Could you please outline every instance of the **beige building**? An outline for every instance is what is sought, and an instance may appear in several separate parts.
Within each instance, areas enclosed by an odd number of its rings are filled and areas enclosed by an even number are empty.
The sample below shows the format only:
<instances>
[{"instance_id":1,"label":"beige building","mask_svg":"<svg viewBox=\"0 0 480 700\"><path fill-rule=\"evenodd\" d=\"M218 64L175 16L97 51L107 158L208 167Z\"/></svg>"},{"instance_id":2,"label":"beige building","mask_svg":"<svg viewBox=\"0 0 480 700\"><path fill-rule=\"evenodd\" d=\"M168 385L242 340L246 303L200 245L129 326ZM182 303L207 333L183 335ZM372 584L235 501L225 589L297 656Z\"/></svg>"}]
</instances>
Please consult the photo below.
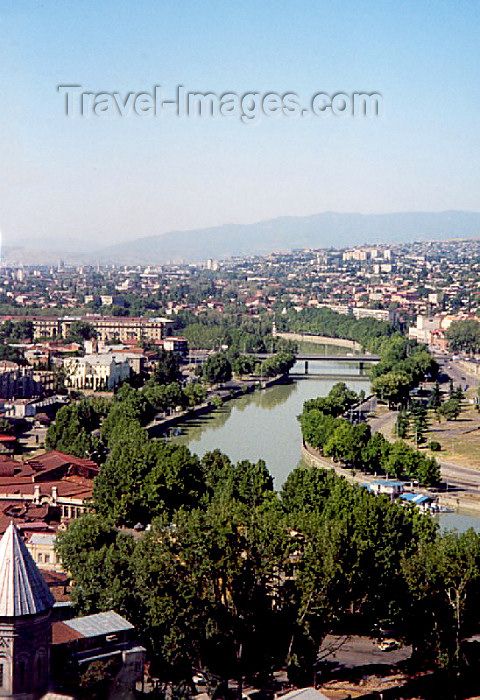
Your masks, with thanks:
<instances>
[{"instance_id":1,"label":"beige building","mask_svg":"<svg viewBox=\"0 0 480 700\"><path fill-rule=\"evenodd\" d=\"M65 382L68 387L80 390L90 389L96 391L105 390L113 390L120 382L130 378L131 369L129 357L122 353L108 353L106 354L91 354L81 358L77 357L66 358L63 362L66 375Z\"/></svg>"},{"instance_id":2,"label":"beige building","mask_svg":"<svg viewBox=\"0 0 480 700\"><path fill-rule=\"evenodd\" d=\"M56 535L48 533L33 533L26 544L27 548L36 564L39 569L53 570L62 572L63 568L55 550L55 545Z\"/></svg>"},{"instance_id":3,"label":"beige building","mask_svg":"<svg viewBox=\"0 0 480 700\"><path fill-rule=\"evenodd\" d=\"M122 342L132 340L159 340L171 334L172 321L161 317L155 318L148 318L110 317L94 315L84 316L44 317L29 316L28 320L33 322L35 340L42 337L55 338L66 338L73 323L81 321L91 324L95 329L100 340L118 340ZM3 322L10 319L15 322L26 319L22 316L3 316Z\"/></svg>"},{"instance_id":4,"label":"beige building","mask_svg":"<svg viewBox=\"0 0 480 700\"><path fill-rule=\"evenodd\" d=\"M178 337L170 336L163 341L163 347L166 351L173 352L181 357L186 357L189 352L189 347L187 339L182 337Z\"/></svg>"},{"instance_id":5,"label":"beige building","mask_svg":"<svg viewBox=\"0 0 480 700\"><path fill-rule=\"evenodd\" d=\"M379 320L390 322L394 322L396 315L394 311L387 309L373 309L365 307L353 307L352 310L353 315L356 319L367 318L373 318Z\"/></svg>"}]
</instances>

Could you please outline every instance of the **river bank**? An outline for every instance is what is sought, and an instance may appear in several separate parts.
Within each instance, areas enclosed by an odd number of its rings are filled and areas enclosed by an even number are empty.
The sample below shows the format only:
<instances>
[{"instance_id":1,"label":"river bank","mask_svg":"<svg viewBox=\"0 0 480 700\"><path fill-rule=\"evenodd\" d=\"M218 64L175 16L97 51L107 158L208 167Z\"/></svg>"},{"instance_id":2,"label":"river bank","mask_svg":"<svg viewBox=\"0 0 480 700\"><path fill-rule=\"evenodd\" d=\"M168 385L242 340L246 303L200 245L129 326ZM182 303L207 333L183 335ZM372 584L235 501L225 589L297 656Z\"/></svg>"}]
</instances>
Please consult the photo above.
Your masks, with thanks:
<instances>
[{"instance_id":1,"label":"river bank","mask_svg":"<svg viewBox=\"0 0 480 700\"><path fill-rule=\"evenodd\" d=\"M422 452L426 451L429 455L437 460L441 470L442 479L446 486L446 491L437 493L439 504L448 508L457 509L480 516L480 473L477 467L465 461L456 460L451 451L447 451L443 445L450 443L453 438L445 436L450 434L448 430L457 431L469 431L469 428L461 427L462 421L443 421L440 434L438 427L429 427L428 439L442 441L442 452L433 452L423 447ZM393 442L397 439L393 432L397 416L397 412L385 408L384 411L369 420L372 432L381 432L386 439ZM469 436L463 433L459 439L468 440ZM447 458L441 456L444 450ZM412 447L415 445L411 442Z\"/></svg>"},{"instance_id":2,"label":"river bank","mask_svg":"<svg viewBox=\"0 0 480 700\"><path fill-rule=\"evenodd\" d=\"M416 487L415 490L436 498L440 506L456 511L480 517L480 474L474 469L467 469L462 465L438 459L438 454L431 453L437 460L441 469L443 481L446 485L446 491L435 491ZM362 473L352 474L351 470L340 465L327 458L323 457L319 452L304 444L301 449L304 459L310 464L324 468L333 469L338 475L343 476L351 482L360 483L370 483L378 477ZM386 411L379 416L372 417L368 421L373 432L379 431L392 443L397 438L393 435L392 428L398 414L394 411Z\"/></svg>"},{"instance_id":3,"label":"river bank","mask_svg":"<svg viewBox=\"0 0 480 700\"><path fill-rule=\"evenodd\" d=\"M220 407L214 402L210 400L196 406L180 411L161 419L153 421L145 427L150 438L159 437L172 427L180 425L187 421L216 411ZM242 384L232 384L226 388L219 388L211 392L211 398L215 397L222 404L255 391L260 391L284 382L289 379L289 374L282 374L268 379L257 377L247 380L242 380Z\"/></svg>"},{"instance_id":4,"label":"river bank","mask_svg":"<svg viewBox=\"0 0 480 700\"><path fill-rule=\"evenodd\" d=\"M312 373L307 380L298 373L293 380L274 385L261 391L253 391L226 401L217 409L210 408L204 414L182 419L170 432L168 439L177 444L184 445L200 457L212 450L219 449L235 463L246 459L254 463L260 459L264 460L274 479L274 488L279 491L290 474L297 466L307 464L303 454L301 429L297 416L302 412L304 401L327 395L337 381L345 381L348 387L358 392L362 390L370 394L370 382L366 376L355 378L341 375L345 370L345 363L323 365L320 357L317 367L313 362ZM437 516L441 529L455 529L462 532L472 527L480 532L480 517L475 502L457 503L457 494L449 489L448 494L443 494L443 505L455 509L460 508L460 512L441 513ZM341 468L327 461L316 465L325 468ZM364 483L367 479L359 472L356 476L357 483ZM301 371L300 362L294 371ZM347 479L352 475L346 470ZM328 378L325 371L330 373Z\"/></svg>"},{"instance_id":5,"label":"river bank","mask_svg":"<svg viewBox=\"0 0 480 700\"><path fill-rule=\"evenodd\" d=\"M350 482L359 484L372 483L382 477L365 474L362 472L354 472L350 469L343 467L334 461L323 456L316 450L303 442L302 449L302 455L305 462L309 465L332 470L339 476L346 478ZM469 515L480 517L480 497L463 493L454 492L449 492L443 493L422 488L415 487L415 491L428 495L437 500L440 506Z\"/></svg>"},{"instance_id":6,"label":"river bank","mask_svg":"<svg viewBox=\"0 0 480 700\"><path fill-rule=\"evenodd\" d=\"M314 335L283 332L285 333L276 332L277 337L299 343L310 343L316 345L327 345L344 348L348 348L357 351L362 351L362 347L358 342L345 339Z\"/></svg>"}]
</instances>

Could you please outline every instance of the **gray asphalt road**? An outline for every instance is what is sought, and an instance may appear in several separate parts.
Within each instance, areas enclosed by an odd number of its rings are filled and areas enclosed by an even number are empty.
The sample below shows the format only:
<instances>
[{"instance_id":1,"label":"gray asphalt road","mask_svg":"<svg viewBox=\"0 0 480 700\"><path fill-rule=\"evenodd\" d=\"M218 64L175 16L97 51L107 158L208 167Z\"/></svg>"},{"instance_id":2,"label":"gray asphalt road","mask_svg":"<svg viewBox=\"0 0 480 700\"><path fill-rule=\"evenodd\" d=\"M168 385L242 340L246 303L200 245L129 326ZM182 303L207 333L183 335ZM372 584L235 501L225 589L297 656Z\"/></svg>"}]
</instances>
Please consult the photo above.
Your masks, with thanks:
<instances>
[{"instance_id":1,"label":"gray asphalt road","mask_svg":"<svg viewBox=\"0 0 480 700\"><path fill-rule=\"evenodd\" d=\"M442 356L435 356L435 358L439 364L442 372L448 375L453 380L454 384L460 384L464 390L466 385L476 387L480 386L480 379L466 374L464 370L460 367L456 361L447 360Z\"/></svg>"},{"instance_id":2,"label":"gray asphalt road","mask_svg":"<svg viewBox=\"0 0 480 700\"><path fill-rule=\"evenodd\" d=\"M392 665L405 660L411 656L412 650L410 646L401 647L391 651L381 651L378 647L375 641L367 637L353 636L355 637L341 637L333 635L328 635L325 639L322 645L319 656L325 660L336 662L341 666L347 668L353 668L358 666L371 665Z\"/></svg>"},{"instance_id":3,"label":"gray asphalt road","mask_svg":"<svg viewBox=\"0 0 480 700\"><path fill-rule=\"evenodd\" d=\"M397 412L391 411L378 417L369 419L369 424L372 432L378 432L383 428L390 423L394 424L397 418Z\"/></svg>"},{"instance_id":4,"label":"gray asphalt road","mask_svg":"<svg viewBox=\"0 0 480 700\"><path fill-rule=\"evenodd\" d=\"M442 475L443 479L460 489L478 495L480 488L480 473L476 468L462 467L441 459L438 460L441 467ZM480 379L466 374L456 361L448 360L441 356L436 356L436 359L440 366L441 371L451 378L455 385L460 385L464 390L468 387L476 387L480 386Z\"/></svg>"}]
</instances>

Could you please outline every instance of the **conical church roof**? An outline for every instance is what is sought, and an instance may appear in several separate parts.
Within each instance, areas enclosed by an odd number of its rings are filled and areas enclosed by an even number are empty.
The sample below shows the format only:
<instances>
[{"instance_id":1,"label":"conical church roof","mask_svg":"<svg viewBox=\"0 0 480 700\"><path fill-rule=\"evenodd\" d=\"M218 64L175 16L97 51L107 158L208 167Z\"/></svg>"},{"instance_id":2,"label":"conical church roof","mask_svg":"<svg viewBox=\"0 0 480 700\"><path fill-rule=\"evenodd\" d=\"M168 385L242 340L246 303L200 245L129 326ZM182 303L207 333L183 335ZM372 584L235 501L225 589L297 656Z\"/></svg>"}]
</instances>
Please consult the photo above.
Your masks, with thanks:
<instances>
[{"instance_id":1,"label":"conical church roof","mask_svg":"<svg viewBox=\"0 0 480 700\"><path fill-rule=\"evenodd\" d=\"M16 527L12 521L2 538L0 542L0 617L13 617L38 614L51 608L54 603L54 599L46 583L36 565Z\"/></svg>"}]
</instances>

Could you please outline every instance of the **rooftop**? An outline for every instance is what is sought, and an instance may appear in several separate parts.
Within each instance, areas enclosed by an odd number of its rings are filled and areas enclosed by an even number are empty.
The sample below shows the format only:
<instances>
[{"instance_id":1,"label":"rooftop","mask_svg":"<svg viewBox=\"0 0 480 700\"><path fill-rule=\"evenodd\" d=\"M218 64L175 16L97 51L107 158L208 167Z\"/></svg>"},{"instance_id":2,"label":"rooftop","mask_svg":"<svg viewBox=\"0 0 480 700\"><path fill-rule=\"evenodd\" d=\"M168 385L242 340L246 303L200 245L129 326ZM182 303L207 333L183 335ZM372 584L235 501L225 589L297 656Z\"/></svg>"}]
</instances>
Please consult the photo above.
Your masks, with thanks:
<instances>
[{"instance_id":1,"label":"rooftop","mask_svg":"<svg viewBox=\"0 0 480 700\"><path fill-rule=\"evenodd\" d=\"M291 691L285 695L280 696L279 700L329 700L329 698L321 692L312 687L306 687L308 688L299 689Z\"/></svg>"},{"instance_id":2,"label":"rooftop","mask_svg":"<svg viewBox=\"0 0 480 700\"><path fill-rule=\"evenodd\" d=\"M63 623L82 637L95 637L118 632L134 629L133 625L113 611L110 611L72 619Z\"/></svg>"}]
</instances>

